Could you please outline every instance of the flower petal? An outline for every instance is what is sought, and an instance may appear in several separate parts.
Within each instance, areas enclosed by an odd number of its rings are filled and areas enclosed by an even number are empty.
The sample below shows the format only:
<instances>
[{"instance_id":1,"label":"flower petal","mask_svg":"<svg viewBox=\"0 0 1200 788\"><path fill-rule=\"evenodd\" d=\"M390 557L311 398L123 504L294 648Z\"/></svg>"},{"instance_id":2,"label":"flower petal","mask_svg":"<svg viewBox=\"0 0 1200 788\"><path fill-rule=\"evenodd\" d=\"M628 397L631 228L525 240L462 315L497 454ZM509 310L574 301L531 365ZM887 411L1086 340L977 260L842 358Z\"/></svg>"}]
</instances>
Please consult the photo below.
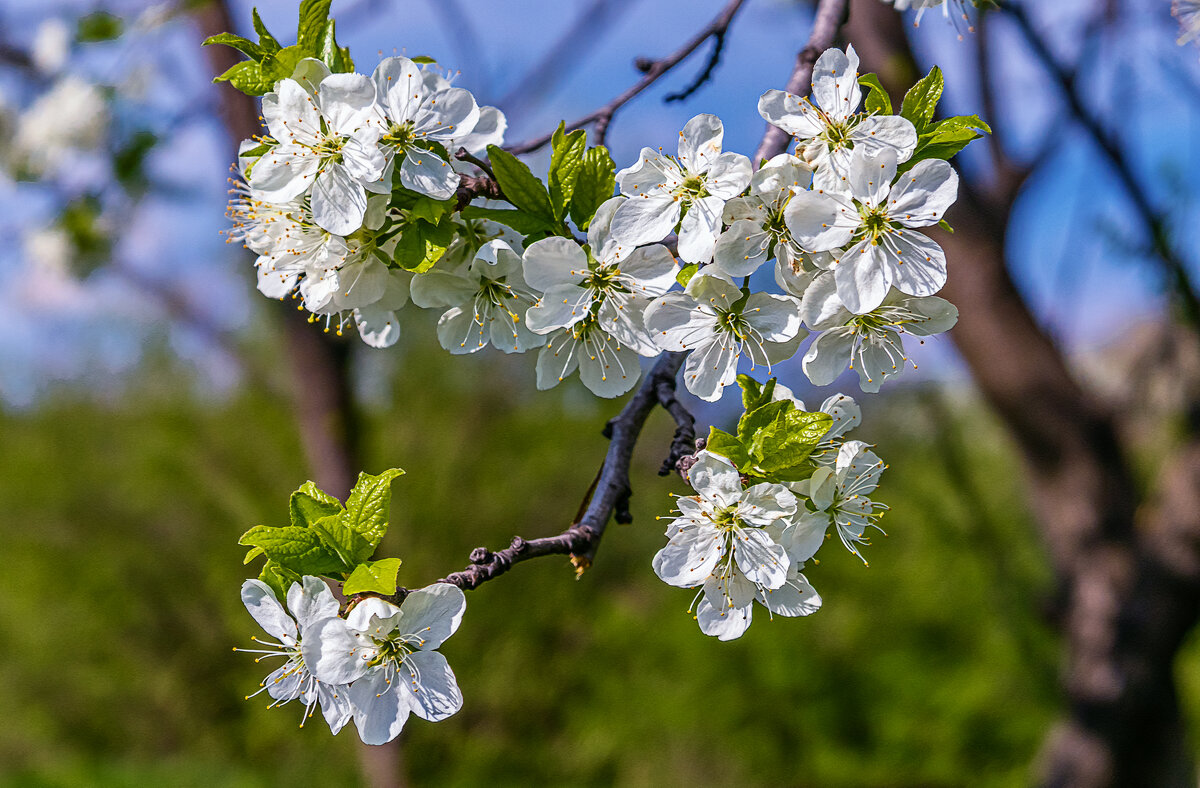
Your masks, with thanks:
<instances>
[{"instance_id":1,"label":"flower petal","mask_svg":"<svg viewBox=\"0 0 1200 788\"><path fill-rule=\"evenodd\" d=\"M241 598L249 613L265 632L285 643L295 643L298 638L296 623L276 598L274 593L266 583L256 579L249 579L244 582L241 588Z\"/></svg>"},{"instance_id":2,"label":"flower petal","mask_svg":"<svg viewBox=\"0 0 1200 788\"><path fill-rule=\"evenodd\" d=\"M434 722L447 718L462 709L463 699L454 674L443 655L435 651L418 651L408 656L394 681L402 683L401 691L411 694L411 710L421 718Z\"/></svg>"},{"instance_id":3,"label":"flower petal","mask_svg":"<svg viewBox=\"0 0 1200 788\"><path fill-rule=\"evenodd\" d=\"M354 720L361 740L366 744L379 745L395 739L401 732L412 710L413 694L400 689L396 681L388 684L383 670L373 670L370 674L351 685L346 693L354 712Z\"/></svg>"},{"instance_id":4,"label":"flower petal","mask_svg":"<svg viewBox=\"0 0 1200 788\"><path fill-rule=\"evenodd\" d=\"M467 605L461 588L447 583L437 583L410 593L402 603L397 627L406 635L418 635L421 639L418 647L423 650L436 649L458 629Z\"/></svg>"},{"instance_id":5,"label":"flower petal","mask_svg":"<svg viewBox=\"0 0 1200 788\"><path fill-rule=\"evenodd\" d=\"M720 535L716 528L709 526L697 526L682 529L653 558L652 565L656 574L669 585L686 588L700 585L709 577L721 556L721 542Z\"/></svg>"}]
</instances>

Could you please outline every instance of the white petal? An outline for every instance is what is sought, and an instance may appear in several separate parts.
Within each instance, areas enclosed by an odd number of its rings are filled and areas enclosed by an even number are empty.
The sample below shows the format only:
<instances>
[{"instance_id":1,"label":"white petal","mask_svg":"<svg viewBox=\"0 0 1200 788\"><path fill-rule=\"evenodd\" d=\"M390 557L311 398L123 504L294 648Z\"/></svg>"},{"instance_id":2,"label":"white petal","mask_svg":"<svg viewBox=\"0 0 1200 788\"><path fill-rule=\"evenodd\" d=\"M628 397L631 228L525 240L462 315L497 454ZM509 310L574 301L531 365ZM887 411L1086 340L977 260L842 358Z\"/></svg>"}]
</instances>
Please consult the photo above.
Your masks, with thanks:
<instances>
[{"instance_id":1,"label":"white petal","mask_svg":"<svg viewBox=\"0 0 1200 788\"><path fill-rule=\"evenodd\" d=\"M722 506L731 505L740 499L742 492L742 485L739 473L728 459L707 451L702 451L697 454L697 460L688 471L688 483L705 499L717 502Z\"/></svg>"},{"instance_id":2,"label":"white petal","mask_svg":"<svg viewBox=\"0 0 1200 788\"><path fill-rule=\"evenodd\" d=\"M713 254L715 264L720 270L733 277L749 276L768 258L767 250L769 239L761 224L753 220L735 220L717 239Z\"/></svg>"},{"instance_id":3,"label":"white petal","mask_svg":"<svg viewBox=\"0 0 1200 788\"><path fill-rule=\"evenodd\" d=\"M460 176L434 152L414 148L407 151L400 169L400 180L404 187L439 200L446 200L453 196L460 182Z\"/></svg>"},{"instance_id":4,"label":"white petal","mask_svg":"<svg viewBox=\"0 0 1200 788\"><path fill-rule=\"evenodd\" d=\"M362 260L346 264L339 272L339 290L335 300L339 309L351 309L376 303L384 297L390 280L388 266L375 257L371 256Z\"/></svg>"},{"instance_id":5,"label":"white petal","mask_svg":"<svg viewBox=\"0 0 1200 788\"><path fill-rule=\"evenodd\" d=\"M678 266L675 259L665 247L660 245L650 245L635 249L620 262L619 269L622 282L636 295L652 298L662 295L675 283Z\"/></svg>"},{"instance_id":6,"label":"white petal","mask_svg":"<svg viewBox=\"0 0 1200 788\"><path fill-rule=\"evenodd\" d=\"M815 590L802 575L797 575L788 580L782 588L771 590L764 590L759 597L760 602L773 613L787 617L805 616L810 615L820 609L822 600Z\"/></svg>"},{"instance_id":7,"label":"white petal","mask_svg":"<svg viewBox=\"0 0 1200 788\"><path fill-rule=\"evenodd\" d=\"M410 655L404 662L404 669L398 672L395 681L402 684L403 690L411 694L411 707L413 712L423 719L435 722L450 717L462 708L463 699L454 674L443 655L434 651L420 651Z\"/></svg>"},{"instance_id":8,"label":"white petal","mask_svg":"<svg viewBox=\"0 0 1200 788\"><path fill-rule=\"evenodd\" d=\"M364 342L371 347L380 348L390 347L398 341L400 334L399 322L394 311L383 308L378 304L354 310L354 315L359 333Z\"/></svg>"},{"instance_id":9,"label":"white petal","mask_svg":"<svg viewBox=\"0 0 1200 788\"><path fill-rule=\"evenodd\" d=\"M294 145L279 145L274 147L257 160L251 172L249 184L265 201L276 203L283 203L294 199L305 193L312 186L319 167L319 158L307 149Z\"/></svg>"},{"instance_id":10,"label":"white petal","mask_svg":"<svg viewBox=\"0 0 1200 788\"><path fill-rule=\"evenodd\" d=\"M560 328L572 326L587 317L590 313L592 298L590 291L572 284L567 284L550 288L535 305L527 310L525 319L528 329L539 334L545 334Z\"/></svg>"},{"instance_id":11,"label":"white petal","mask_svg":"<svg viewBox=\"0 0 1200 788\"><path fill-rule=\"evenodd\" d=\"M285 643L296 643L298 636L296 624L284 609L269 586L257 579L249 579L244 582L241 589L241 598L249 613L265 632Z\"/></svg>"},{"instance_id":12,"label":"white petal","mask_svg":"<svg viewBox=\"0 0 1200 788\"><path fill-rule=\"evenodd\" d=\"M425 92L420 68L412 61L405 57L390 57L381 61L374 71L373 76L381 102L385 105L389 117L398 124L412 120Z\"/></svg>"},{"instance_id":13,"label":"white petal","mask_svg":"<svg viewBox=\"0 0 1200 788\"><path fill-rule=\"evenodd\" d=\"M889 197L887 210L890 217L910 227L926 226L936 224L956 199L958 188L958 176L948 162L938 159L920 161L909 171L901 175Z\"/></svg>"},{"instance_id":14,"label":"white petal","mask_svg":"<svg viewBox=\"0 0 1200 788\"><path fill-rule=\"evenodd\" d=\"M309 93L296 80L284 79L277 83L273 99L269 101L264 96L263 115L272 136L281 143L296 142L308 145L316 143L322 135L318 110Z\"/></svg>"},{"instance_id":15,"label":"white petal","mask_svg":"<svg viewBox=\"0 0 1200 788\"><path fill-rule=\"evenodd\" d=\"M712 604L707 593L697 605L696 612L697 621L704 634L717 637L721 642L737 639L748 629L752 621L752 602L740 607L727 607L722 597L716 597L719 607Z\"/></svg>"},{"instance_id":16,"label":"white petal","mask_svg":"<svg viewBox=\"0 0 1200 788\"><path fill-rule=\"evenodd\" d=\"M759 483L747 489L739 502L737 514L738 518L747 523L761 527L774 525L779 520L795 513L798 504L793 493L781 484Z\"/></svg>"},{"instance_id":17,"label":"white petal","mask_svg":"<svg viewBox=\"0 0 1200 788\"><path fill-rule=\"evenodd\" d=\"M826 251L836 249L848 243L861 221L857 211L852 203L828 193L820 193L815 191L801 190L793 196L784 213L785 224L795 241L806 251Z\"/></svg>"},{"instance_id":18,"label":"white petal","mask_svg":"<svg viewBox=\"0 0 1200 788\"><path fill-rule=\"evenodd\" d=\"M536 365L537 389L542 390L552 388L571 374L578 368L580 350L578 343L573 337L570 329L565 329L550 336L545 347L540 351Z\"/></svg>"},{"instance_id":19,"label":"white petal","mask_svg":"<svg viewBox=\"0 0 1200 788\"><path fill-rule=\"evenodd\" d=\"M800 300L793 297L760 292L751 294L743 309L743 317L747 323L759 333L766 342L783 342L793 338L802 329L799 310Z\"/></svg>"},{"instance_id":20,"label":"white petal","mask_svg":"<svg viewBox=\"0 0 1200 788\"><path fill-rule=\"evenodd\" d=\"M678 151L680 163L692 174L705 173L720 154L723 140L723 124L717 116L709 114L700 114L689 120L679 135Z\"/></svg>"},{"instance_id":21,"label":"white petal","mask_svg":"<svg viewBox=\"0 0 1200 788\"><path fill-rule=\"evenodd\" d=\"M830 516L824 512L805 512L784 534L784 544L789 556L793 562L800 563L808 560L817 552L824 542L826 532L830 523Z\"/></svg>"},{"instance_id":22,"label":"white petal","mask_svg":"<svg viewBox=\"0 0 1200 788\"><path fill-rule=\"evenodd\" d=\"M316 686L317 697L324 717L332 733L336 735L352 717L353 710L349 701L347 692L349 688L347 685L330 685L320 681Z\"/></svg>"},{"instance_id":23,"label":"white petal","mask_svg":"<svg viewBox=\"0 0 1200 788\"><path fill-rule=\"evenodd\" d=\"M813 278L810 285L805 291L801 300L800 312L803 322L814 330L823 330L845 324L850 315L838 297L835 278L832 272L823 272Z\"/></svg>"},{"instance_id":24,"label":"white petal","mask_svg":"<svg viewBox=\"0 0 1200 788\"><path fill-rule=\"evenodd\" d=\"M909 333L919 336L928 336L941 333L950 329L958 322L958 310L952 303L936 296L907 299L907 307L915 313L925 318L905 324L904 329Z\"/></svg>"},{"instance_id":25,"label":"white petal","mask_svg":"<svg viewBox=\"0 0 1200 788\"><path fill-rule=\"evenodd\" d=\"M672 538L665 547L654 556L652 563L655 572L664 582L677 587L694 587L703 583L710 575L721 555L721 539L716 527L687 527Z\"/></svg>"},{"instance_id":26,"label":"white petal","mask_svg":"<svg viewBox=\"0 0 1200 788\"><path fill-rule=\"evenodd\" d=\"M857 82L858 76L857 71L859 60L851 45L845 53L835 48L826 49L814 64L812 83L813 95L820 107L833 119L839 121L844 120L856 111L861 101L861 90Z\"/></svg>"},{"instance_id":27,"label":"white petal","mask_svg":"<svg viewBox=\"0 0 1200 788\"><path fill-rule=\"evenodd\" d=\"M422 274L414 275L410 286L412 302L423 308L443 308L464 304L473 299L479 288L479 283L458 273L434 269Z\"/></svg>"},{"instance_id":28,"label":"white petal","mask_svg":"<svg viewBox=\"0 0 1200 788\"><path fill-rule=\"evenodd\" d=\"M437 325L437 331L439 342L443 348L454 354L463 354L472 353L482 349L488 344L489 336L486 324L481 320L477 319L473 310L460 307L455 307L446 311L440 318Z\"/></svg>"},{"instance_id":29,"label":"white petal","mask_svg":"<svg viewBox=\"0 0 1200 788\"><path fill-rule=\"evenodd\" d=\"M937 292L945 285L947 274L944 252L938 244L923 234L909 230L897 232L889 236L889 240L896 250L897 256L889 256L888 265L893 285L902 292L914 296L930 296Z\"/></svg>"},{"instance_id":30,"label":"white petal","mask_svg":"<svg viewBox=\"0 0 1200 788\"><path fill-rule=\"evenodd\" d=\"M331 131L339 135L350 135L364 126L373 118L376 90L370 79L364 75L353 73L332 74L321 82L318 94L319 105Z\"/></svg>"},{"instance_id":31,"label":"white petal","mask_svg":"<svg viewBox=\"0 0 1200 788\"><path fill-rule=\"evenodd\" d=\"M410 593L402 603L400 617L397 627L407 635L418 635L421 639L419 646L422 650L436 649L458 629L467 605L461 588L447 583L437 583Z\"/></svg>"},{"instance_id":32,"label":"white petal","mask_svg":"<svg viewBox=\"0 0 1200 788\"><path fill-rule=\"evenodd\" d=\"M716 329L715 318L712 313L707 313L698 309L695 299L685 293L671 292L658 298L646 308L643 319L653 341L664 350L679 351L689 350L713 339Z\"/></svg>"},{"instance_id":33,"label":"white petal","mask_svg":"<svg viewBox=\"0 0 1200 788\"><path fill-rule=\"evenodd\" d=\"M328 585L318 577L303 576L301 583L293 583L287 594L288 608L295 617L301 628L322 619L338 615L339 606Z\"/></svg>"},{"instance_id":34,"label":"white petal","mask_svg":"<svg viewBox=\"0 0 1200 788\"><path fill-rule=\"evenodd\" d=\"M326 230L337 235L346 236L361 228L367 205L366 194L361 184L349 175L345 167L339 164L329 164L317 178L313 189L312 200L313 219L316 224Z\"/></svg>"},{"instance_id":35,"label":"white petal","mask_svg":"<svg viewBox=\"0 0 1200 788\"><path fill-rule=\"evenodd\" d=\"M647 147L642 149L637 163L616 173L616 180L622 193L632 198L639 198L651 193L661 195L670 192L683 184L684 174L677 164L659 152Z\"/></svg>"},{"instance_id":36,"label":"white petal","mask_svg":"<svg viewBox=\"0 0 1200 788\"><path fill-rule=\"evenodd\" d=\"M896 152L889 148L881 149L877 153L869 154L863 150L856 148L851 153L847 187L855 199L869 206L879 206L888 196L892 183L896 176L897 158Z\"/></svg>"},{"instance_id":37,"label":"white petal","mask_svg":"<svg viewBox=\"0 0 1200 788\"><path fill-rule=\"evenodd\" d=\"M898 116L872 116L862 120L849 134L855 149L861 149L868 153L874 154L885 148L889 148L896 152L898 161L907 161L914 151L918 141L918 136L912 123L906 119Z\"/></svg>"},{"instance_id":38,"label":"white petal","mask_svg":"<svg viewBox=\"0 0 1200 788\"><path fill-rule=\"evenodd\" d=\"M681 209L679 204L672 196L654 196L635 196L623 202L617 209L612 221L611 230L612 237L621 245L634 246L661 241L679 224Z\"/></svg>"},{"instance_id":39,"label":"white petal","mask_svg":"<svg viewBox=\"0 0 1200 788\"><path fill-rule=\"evenodd\" d=\"M447 142L453 138L465 135L473 129L479 117L479 109L474 98L470 92L461 88L448 88L434 93L422 103L413 131L416 136L443 142Z\"/></svg>"},{"instance_id":40,"label":"white petal","mask_svg":"<svg viewBox=\"0 0 1200 788\"><path fill-rule=\"evenodd\" d=\"M892 276L895 269L883 244L874 244L868 239L863 239L843 253L833 270L838 296L848 310L856 314L868 313L880 305L892 284Z\"/></svg>"},{"instance_id":41,"label":"white petal","mask_svg":"<svg viewBox=\"0 0 1200 788\"><path fill-rule=\"evenodd\" d=\"M684 378L686 386L691 393L706 401L715 401L721 398L724 387L732 384L736 378L737 361L740 357L740 344L726 335L719 335L708 342L698 344L685 363Z\"/></svg>"},{"instance_id":42,"label":"white petal","mask_svg":"<svg viewBox=\"0 0 1200 788\"><path fill-rule=\"evenodd\" d=\"M357 681L348 688L347 695L354 712L354 720L361 740L366 744L379 745L389 742L399 735L411 712L412 693L400 690L395 680L389 685L382 670L374 670L367 676Z\"/></svg>"},{"instance_id":43,"label":"white petal","mask_svg":"<svg viewBox=\"0 0 1200 788\"><path fill-rule=\"evenodd\" d=\"M846 329L834 329L820 334L810 346L803 359L803 368L806 375L815 386L829 385L844 371L849 363L854 341L853 333Z\"/></svg>"},{"instance_id":44,"label":"white petal","mask_svg":"<svg viewBox=\"0 0 1200 788\"><path fill-rule=\"evenodd\" d=\"M380 181L388 165L387 160L375 141L374 134L360 134L348 139L342 150L342 163L351 177L364 184ZM390 180L380 186L387 186L390 193Z\"/></svg>"},{"instance_id":45,"label":"white petal","mask_svg":"<svg viewBox=\"0 0 1200 788\"><path fill-rule=\"evenodd\" d=\"M740 528L735 531L734 542L734 556L737 567L751 583L767 588L779 588L786 580L790 563L783 547L773 542L765 531L757 528Z\"/></svg>"},{"instance_id":46,"label":"white petal","mask_svg":"<svg viewBox=\"0 0 1200 788\"><path fill-rule=\"evenodd\" d=\"M369 661L375 656L374 650L365 647L363 641L351 632L345 619L334 616L314 623L306 630L301 649L305 664L316 678L331 684L344 684L352 682L367 674Z\"/></svg>"},{"instance_id":47,"label":"white petal","mask_svg":"<svg viewBox=\"0 0 1200 788\"><path fill-rule=\"evenodd\" d=\"M721 226L721 215L725 202L719 197L709 196L695 201L683 217L679 232L678 247L680 257L687 262L706 262L712 258L714 248Z\"/></svg>"},{"instance_id":48,"label":"white petal","mask_svg":"<svg viewBox=\"0 0 1200 788\"><path fill-rule=\"evenodd\" d=\"M705 179L705 187L710 195L726 200L741 194L749 184L752 177L752 166L750 160L742 154L729 152L721 154L711 165Z\"/></svg>"},{"instance_id":49,"label":"white petal","mask_svg":"<svg viewBox=\"0 0 1200 788\"><path fill-rule=\"evenodd\" d=\"M607 398L618 396L630 390L639 378L641 372L639 356L634 350L628 347L617 347L616 341L605 341L599 350L593 349L589 353L586 345L579 348L582 353L578 361L581 381L596 395Z\"/></svg>"},{"instance_id":50,"label":"white petal","mask_svg":"<svg viewBox=\"0 0 1200 788\"><path fill-rule=\"evenodd\" d=\"M784 91L772 89L765 92L760 98L758 104L759 114L769 123L795 136L806 139L816 137L824 130L825 124L816 108L806 100Z\"/></svg>"},{"instance_id":51,"label":"white petal","mask_svg":"<svg viewBox=\"0 0 1200 788\"><path fill-rule=\"evenodd\" d=\"M559 286L579 284L589 273L587 255L578 244L570 239L554 236L533 243L525 250L522 266L525 282L537 291L546 292Z\"/></svg>"}]
</instances>

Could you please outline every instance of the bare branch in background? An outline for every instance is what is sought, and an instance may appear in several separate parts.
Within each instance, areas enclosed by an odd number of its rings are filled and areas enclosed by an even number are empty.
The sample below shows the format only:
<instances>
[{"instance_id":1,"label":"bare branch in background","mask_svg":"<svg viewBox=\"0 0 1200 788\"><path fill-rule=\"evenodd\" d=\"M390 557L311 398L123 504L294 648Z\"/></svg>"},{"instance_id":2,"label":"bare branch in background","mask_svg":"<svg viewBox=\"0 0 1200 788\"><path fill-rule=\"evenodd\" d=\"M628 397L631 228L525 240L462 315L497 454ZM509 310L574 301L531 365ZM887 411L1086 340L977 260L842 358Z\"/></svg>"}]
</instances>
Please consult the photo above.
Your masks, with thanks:
<instances>
[{"instance_id":1,"label":"bare branch in background","mask_svg":"<svg viewBox=\"0 0 1200 788\"><path fill-rule=\"evenodd\" d=\"M567 125L565 130L569 131L589 125L593 125L593 142L597 145L604 144L608 127L617 111L684 60L709 38L727 30L745 0L732 0L716 18L679 49L662 59L650 61L640 61L639 67L646 74L637 83L601 108ZM530 141L507 147L514 154L530 153L549 143L552 137L552 133Z\"/></svg>"}]
</instances>

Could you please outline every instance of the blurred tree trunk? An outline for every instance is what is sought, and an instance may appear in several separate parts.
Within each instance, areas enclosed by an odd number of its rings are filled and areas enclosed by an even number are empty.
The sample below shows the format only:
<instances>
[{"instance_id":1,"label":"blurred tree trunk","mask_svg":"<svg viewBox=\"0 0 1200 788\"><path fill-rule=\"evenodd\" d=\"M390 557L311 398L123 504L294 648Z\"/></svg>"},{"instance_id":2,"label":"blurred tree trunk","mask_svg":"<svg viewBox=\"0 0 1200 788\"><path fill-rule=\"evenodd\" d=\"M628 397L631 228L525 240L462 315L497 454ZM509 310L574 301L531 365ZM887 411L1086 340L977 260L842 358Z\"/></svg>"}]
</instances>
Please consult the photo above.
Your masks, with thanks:
<instances>
[{"instance_id":1,"label":"blurred tree trunk","mask_svg":"<svg viewBox=\"0 0 1200 788\"><path fill-rule=\"evenodd\" d=\"M960 198L947 217L956 233L934 233L950 260L950 278L942 294L960 308L960 321L951 334L981 392L1007 425L1023 457L1033 506L1060 585L1055 619L1064 636L1066 652L1061 683L1066 706L1062 719L1048 735L1037 765L1039 783L1049 786L1173 786L1196 785L1173 674L1175 655L1200 613L1200 445L1194 430L1176 456L1166 459L1147 497L1138 486L1127 463L1130 449L1109 406L1073 379L1063 354L1037 323L1014 284L1005 263L1005 231L1022 178L997 145L992 158L997 171L989 184L964 178ZM862 71L875 71L896 100L920 72L908 45L904 23L891 7L876 0L853 0L846 32L862 58Z\"/></svg>"},{"instance_id":2,"label":"blurred tree trunk","mask_svg":"<svg viewBox=\"0 0 1200 788\"><path fill-rule=\"evenodd\" d=\"M347 496L362 466L359 454L356 411L349 377L350 343L325 334L288 300L275 305L286 343L285 357L292 381L293 405L305 455L314 480L322 489L342 499ZM396 741L378 748L359 744L359 761L366 783L374 788L397 788L406 784L402 771L400 743ZM220 91L223 119L231 139L231 161L239 141L261 133L258 101L222 84ZM193 14L203 37L223 32L236 32L239 27L232 18L228 4L222 1L203 4ZM208 50L216 74L220 74L242 58L231 48L219 46Z\"/></svg>"}]
</instances>

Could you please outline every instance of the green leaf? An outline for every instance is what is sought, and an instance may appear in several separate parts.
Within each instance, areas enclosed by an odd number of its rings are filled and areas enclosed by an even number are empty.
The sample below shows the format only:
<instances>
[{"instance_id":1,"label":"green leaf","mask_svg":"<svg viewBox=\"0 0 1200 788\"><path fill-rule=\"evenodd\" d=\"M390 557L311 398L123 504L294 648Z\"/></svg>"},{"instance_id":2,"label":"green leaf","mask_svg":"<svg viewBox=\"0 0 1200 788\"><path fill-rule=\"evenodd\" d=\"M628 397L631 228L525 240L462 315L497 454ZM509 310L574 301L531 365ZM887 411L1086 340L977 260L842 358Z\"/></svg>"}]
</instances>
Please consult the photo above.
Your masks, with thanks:
<instances>
[{"instance_id":1,"label":"green leaf","mask_svg":"<svg viewBox=\"0 0 1200 788\"><path fill-rule=\"evenodd\" d=\"M749 447L749 452L758 468L768 473L794 467L805 461L832 425L832 416L824 413L810 413L794 409L781 414L768 426L756 431L753 442Z\"/></svg>"},{"instance_id":2,"label":"green leaf","mask_svg":"<svg viewBox=\"0 0 1200 788\"><path fill-rule=\"evenodd\" d=\"M335 26L335 21L330 19L324 31L319 50L319 58L335 73L348 73L354 71L354 63L350 55L349 49L338 45L336 41Z\"/></svg>"},{"instance_id":3,"label":"green leaf","mask_svg":"<svg viewBox=\"0 0 1200 788\"><path fill-rule=\"evenodd\" d=\"M943 219L938 221L938 226L945 231L951 234L955 232L953 228L946 220Z\"/></svg>"},{"instance_id":4,"label":"green leaf","mask_svg":"<svg viewBox=\"0 0 1200 788\"><path fill-rule=\"evenodd\" d=\"M324 547L342 563L344 571L348 571L357 564L368 559L374 551L374 547L362 536L349 528L343 518L344 513L340 512L323 518L309 524L309 528L314 532Z\"/></svg>"},{"instance_id":5,"label":"green leaf","mask_svg":"<svg viewBox=\"0 0 1200 788\"><path fill-rule=\"evenodd\" d=\"M685 288L692 278L699 271L699 265L695 263L689 263L681 268L676 275L676 281Z\"/></svg>"},{"instance_id":6,"label":"green leaf","mask_svg":"<svg viewBox=\"0 0 1200 788\"><path fill-rule=\"evenodd\" d=\"M865 107L868 112L884 115L889 115L893 114L890 95L883 87L877 75L872 73L860 75L858 82L868 88L868 93L865 100Z\"/></svg>"},{"instance_id":7,"label":"green leaf","mask_svg":"<svg viewBox=\"0 0 1200 788\"><path fill-rule=\"evenodd\" d=\"M376 475L361 473L345 504L344 522L346 526L366 539L374 548L387 532L391 494L391 481L405 472L401 469L393 468Z\"/></svg>"},{"instance_id":8,"label":"green leaf","mask_svg":"<svg viewBox=\"0 0 1200 788\"><path fill-rule=\"evenodd\" d=\"M441 222L442 218L452 211L456 203L453 198L446 200L437 200L431 197L421 195L409 210L409 219L421 219L435 225Z\"/></svg>"},{"instance_id":9,"label":"green leaf","mask_svg":"<svg viewBox=\"0 0 1200 788\"><path fill-rule=\"evenodd\" d=\"M567 215L567 209L572 199L577 178L582 167L586 146L586 132L581 129L565 134L565 122L561 124L552 137L552 154L548 177L550 199L554 209L555 218L561 222Z\"/></svg>"},{"instance_id":10,"label":"green leaf","mask_svg":"<svg viewBox=\"0 0 1200 788\"><path fill-rule=\"evenodd\" d=\"M488 145L488 152L494 174L507 200L516 207L532 215L542 217L551 222L558 221L546 188L538 178L532 174L528 166L513 155L494 145Z\"/></svg>"},{"instance_id":11,"label":"green leaf","mask_svg":"<svg viewBox=\"0 0 1200 788\"><path fill-rule=\"evenodd\" d=\"M272 561L268 560L261 571L259 579L268 585L274 592L277 598L281 603L286 600L287 592L293 583L301 582L300 575Z\"/></svg>"},{"instance_id":12,"label":"green leaf","mask_svg":"<svg viewBox=\"0 0 1200 788\"><path fill-rule=\"evenodd\" d=\"M242 545L261 548L269 559L301 575L308 574L316 575L349 570L336 555L330 553L313 530L302 526L271 527L260 524L247 531L238 542Z\"/></svg>"},{"instance_id":13,"label":"green leaf","mask_svg":"<svg viewBox=\"0 0 1200 788\"><path fill-rule=\"evenodd\" d=\"M934 141L939 141L945 135L965 130L982 132L988 134L992 133L989 125L976 115L965 115L948 117L927 128L924 134L931 135Z\"/></svg>"},{"instance_id":14,"label":"green leaf","mask_svg":"<svg viewBox=\"0 0 1200 788\"><path fill-rule=\"evenodd\" d=\"M309 56L319 57L328 22L331 0L302 0L299 7L299 19L297 33L297 46Z\"/></svg>"},{"instance_id":15,"label":"green leaf","mask_svg":"<svg viewBox=\"0 0 1200 788\"><path fill-rule=\"evenodd\" d=\"M128 189L136 188L145 184L145 160L158 141L158 137L152 132L145 130L138 130L128 142L115 152L113 159L113 171L118 181Z\"/></svg>"},{"instance_id":16,"label":"green leaf","mask_svg":"<svg viewBox=\"0 0 1200 788\"><path fill-rule=\"evenodd\" d=\"M248 39L229 33L223 33L211 36L202 42L202 46L217 45L227 45L241 52L251 59L257 62L263 57L264 53L261 47Z\"/></svg>"},{"instance_id":17,"label":"green leaf","mask_svg":"<svg viewBox=\"0 0 1200 788\"><path fill-rule=\"evenodd\" d=\"M398 570L402 562L400 558L386 558L378 561L361 564L355 568L346 580L342 590L346 594L375 593L383 595L390 595L396 593Z\"/></svg>"},{"instance_id":18,"label":"green leaf","mask_svg":"<svg viewBox=\"0 0 1200 788\"><path fill-rule=\"evenodd\" d=\"M928 124L932 121L943 90L943 77L939 66L934 66L926 77L917 82L906 94L903 100L901 111L901 116L911 121L919 134L923 132Z\"/></svg>"},{"instance_id":19,"label":"green leaf","mask_svg":"<svg viewBox=\"0 0 1200 788\"><path fill-rule=\"evenodd\" d=\"M422 273L430 269L444 254L454 237L453 229L449 223L442 225L435 225L422 221L414 221L405 225L397 242L395 253L395 260L403 269L418 273Z\"/></svg>"},{"instance_id":20,"label":"green leaf","mask_svg":"<svg viewBox=\"0 0 1200 788\"><path fill-rule=\"evenodd\" d=\"M312 481L308 481L291 495L289 501L290 523L295 526L307 526L323 518L340 513L343 508L341 502L336 498L322 491Z\"/></svg>"},{"instance_id":21,"label":"green leaf","mask_svg":"<svg viewBox=\"0 0 1200 788\"><path fill-rule=\"evenodd\" d=\"M259 44L265 52L269 53L280 50L281 46L276 38L270 34L261 19L255 7L252 11L252 20L254 29L260 38Z\"/></svg>"},{"instance_id":22,"label":"green leaf","mask_svg":"<svg viewBox=\"0 0 1200 788\"><path fill-rule=\"evenodd\" d=\"M438 62L433 57L425 55L419 55L411 58L412 61L417 64L422 65L436 64Z\"/></svg>"},{"instance_id":23,"label":"green leaf","mask_svg":"<svg viewBox=\"0 0 1200 788\"><path fill-rule=\"evenodd\" d=\"M596 146L586 151L576 178L570 208L570 215L575 224L582 230L586 230L599 206L614 195L616 185L615 176L615 164L604 146Z\"/></svg>"},{"instance_id":24,"label":"green leaf","mask_svg":"<svg viewBox=\"0 0 1200 788\"><path fill-rule=\"evenodd\" d=\"M249 95L260 96L272 91L279 80L289 77L304 54L296 46L292 46L264 55L261 62L246 61L236 64L219 76L214 78L214 82L228 81L233 87Z\"/></svg>"},{"instance_id":25,"label":"green leaf","mask_svg":"<svg viewBox=\"0 0 1200 788\"><path fill-rule=\"evenodd\" d=\"M543 217L532 215L518 209L499 209L476 206L466 206L462 212L462 217L470 219L489 219L505 225L526 236L545 231L555 232L555 226Z\"/></svg>"},{"instance_id":26,"label":"green leaf","mask_svg":"<svg viewBox=\"0 0 1200 788\"><path fill-rule=\"evenodd\" d=\"M753 410L747 410L739 420L737 431L737 435L740 441L750 449L750 455L754 456L754 446L760 442L759 435L763 430L773 429L776 421L782 417L784 413L796 407L789 399L767 403Z\"/></svg>"},{"instance_id":27,"label":"green leaf","mask_svg":"<svg viewBox=\"0 0 1200 788\"><path fill-rule=\"evenodd\" d=\"M737 376L737 382L742 391L742 397L744 410L747 414L772 402L776 382L776 378L771 378L764 384L760 384L748 375L742 374Z\"/></svg>"},{"instance_id":28,"label":"green leaf","mask_svg":"<svg viewBox=\"0 0 1200 788\"><path fill-rule=\"evenodd\" d=\"M260 547L256 546L249 550L243 560L243 565L246 565L256 558L264 554L264 550Z\"/></svg>"},{"instance_id":29,"label":"green leaf","mask_svg":"<svg viewBox=\"0 0 1200 788\"><path fill-rule=\"evenodd\" d=\"M739 469L748 468L750 464L749 454L746 448L737 437L715 427L710 427L710 432L704 449L727 458Z\"/></svg>"},{"instance_id":30,"label":"green leaf","mask_svg":"<svg viewBox=\"0 0 1200 788\"><path fill-rule=\"evenodd\" d=\"M123 33L123 22L121 18L104 11L96 11L82 17L78 20L75 37L76 42L81 43L108 41L118 38Z\"/></svg>"}]
</instances>

